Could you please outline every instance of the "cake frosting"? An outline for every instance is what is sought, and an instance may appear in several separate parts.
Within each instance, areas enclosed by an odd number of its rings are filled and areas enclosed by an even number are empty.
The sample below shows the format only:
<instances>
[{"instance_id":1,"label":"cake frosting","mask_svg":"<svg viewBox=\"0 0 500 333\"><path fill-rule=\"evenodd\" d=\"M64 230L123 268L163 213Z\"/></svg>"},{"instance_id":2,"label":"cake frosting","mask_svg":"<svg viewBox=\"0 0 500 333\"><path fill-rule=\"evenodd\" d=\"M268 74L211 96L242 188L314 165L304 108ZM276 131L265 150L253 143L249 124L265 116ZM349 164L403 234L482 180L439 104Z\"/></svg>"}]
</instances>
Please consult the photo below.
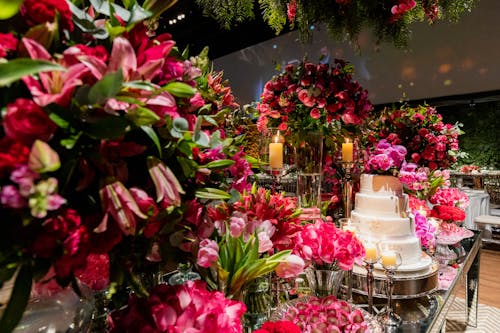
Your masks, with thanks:
<instances>
[{"instance_id":1,"label":"cake frosting","mask_svg":"<svg viewBox=\"0 0 500 333\"><path fill-rule=\"evenodd\" d=\"M431 260L421 249L420 241L415 234L414 220L409 216L408 205L408 195L403 192L403 186L397 177L377 175L362 174L360 180L360 192L356 193L354 209L351 213L351 218L354 223L358 223L358 237L363 241L370 241L384 246L400 253L402 260L401 269L410 268L418 270L427 268Z\"/></svg>"}]
</instances>

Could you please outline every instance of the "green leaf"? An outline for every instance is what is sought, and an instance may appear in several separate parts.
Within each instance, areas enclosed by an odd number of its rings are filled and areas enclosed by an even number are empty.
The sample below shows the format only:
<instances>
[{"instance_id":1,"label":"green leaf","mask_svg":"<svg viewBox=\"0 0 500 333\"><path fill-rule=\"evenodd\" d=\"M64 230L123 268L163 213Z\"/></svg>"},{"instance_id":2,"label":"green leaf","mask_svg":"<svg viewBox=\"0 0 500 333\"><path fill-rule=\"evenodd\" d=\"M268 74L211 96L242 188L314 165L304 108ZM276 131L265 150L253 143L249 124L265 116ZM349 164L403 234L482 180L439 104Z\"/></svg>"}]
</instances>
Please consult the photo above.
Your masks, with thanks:
<instances>
[{"instance_id":1,"label":"green leaf","mask_svg":"<svg viewBox=\"0 0 500 333\"><path fill-rule=\"evenodd\" d=\"M64 71L67 69L55 63L39 60L35 60L27 58L18 58L4 63L0 63L0 87L8 85L20 79L25 76L48 71Z\"/></svg>"},{"instance_id":2,"label":"green leaf","mask_svg":"<svg viewBox=\"0 0 500 333\"><path fill-rule=\"evenodd\" d=\"M127 82L124 82L123 85L126 88L138 89L142 90L151 91L151 92L157 90L157 89L152 83L144 81L131 81Z\"/></svg>"},{"instance_id":3,"label":"green leaf","mask_svg":"<svg viewBox=\"0 0 500 333\"><path fill-rule=\"evenodd\" d=\"M231 197L231 195L225 191L219 189L211 188L203 188L196 191L195 195L197 198L204 199L224 200L232 198Z\"/></svg>"},{"instance_id":4,"label":"green leaf","mask_svg":"<svg viewBox=\"0 0 500 333\"><path fill-rule=\"evenodd\" d=\"M14 285L11 296L0 321L0 333L8 333L14 330L21 319L28 302L30 296L33 276L31 266L24 264L26 265L21 266Z\"/></svg>"},{"instance_id":5,"label":"green leaf","mask_svg":"<svg viewBox=\"0 0 500 333\"><path fill-rule=\"evenodd\" d=\"M134 107L136 108L129 109L126 114L127 118L128 118L137 126L144 126L156 124L160 119L160 117L155 113L147 108L141 107Z\"/></svg>"},{"instance_id":6,"label":"green leaf","mask_svg":"<svg viewBox=\"0 0 500 333\"><path fill-rule=\"evenodd\" d=\"M176 97L183 98L189 98L193 96L196 92L196 88L192 87L189 85L185 83L181 82L171 82L164 86L161 90L169 92L171 94Z\"/></svg>"},{"instance_id":7,"label":"green leaf","mask_svg":"<svg viewBox=\"0 0 500 333\"><path fill-rule=\"evenodd\" d=\"M17 14L23 2L23 0L0 0L0 20L3 20L8 19L12 17Z\"/></svg>"},{"instance_id":8,"label":"green leaf","mask_svg":"<svg viewBox=\"0 0 500 333\"><path fill-rule=\"evenodd\" d=\"M56 124L61 128L66 129L68 128L70 123L65 119L56 113L53 112L49 114L49 118Z\"/></svg>"},{"instance_id":9,"label":"green leaf","mask_svg":"<svg viewBox=\"0 0 500 333\"><path fill-rule=\"evenodd\" d=\"M97 12L107 16L111 16L111 10L110 8L121 18L125 21L128 22L130 18L131 14L130 11L129 11L122 7L110 2L106 0L89 0L92 6L95 10Z\"/></svg>"},{"instance_id":10,"label":"green leaf","mask_svg":"<svg viewBox=\"0 0 500 333\"><path fill-rule=\"evenodd\" d=\"M131 11L131 16L128 22L129 23L134 23L142 21L147 19L152 16L151 12L143 8L136 3L135 2Z\"/></svg>"},{"instance_id":11,"label":"green leaf","mask_svg":"<svg viewBox=\"0 0 500 333\"><path fill-rule=\"evenodd\" d=\"M120 91L122 87L123 77L121 69L120 69L115 72L107 74L100 80L90 89L88 97L90 104L102 103L108 98L116 96Z\"/></svg>"},{"instance_id":12,"label":"green leaf","mask_svg":"<svg viewBox=\"0 0 500 333\"><path fill-rule=\"evenodd\" d=\"M76 143L83 133L82 132L78 132L77 134L72 135L67 138L61 140L60 143L63 146L68 149L72 149L74 147Z\"/></svg>"},{"instance_id":13,"label":"green leaf","mask_svg":"<svg viewBox=\"0 0 500 333\"><path fill-rule=\"evenodd\" d=\"M86 134L95 139L114 139L118 138L126 133L130 126L130 122L124 117L113 116L109 116L101 119L94 123L88 123L84 130Z\"/></svg>"},{"instance_id":14,"label":"green leaf","mask_svg":"<svg viewBox=\"0 0 500 333\"><path fill-rule=\"evenodd\" d=\"M148 126L141 126L141 128L146 134L152 140L156 147L158 151L160 159L162 156L162 152L160 143L159 138L154 129Z\"/></svg>"},{"instance_id":15,"label":"green leaf","mask_svg":"<svg viewBox=\"0 0 500 333\"><path fill-rule=\"evenodd\" d=\"M185 118L179 117L175 119L174 119L172 123L172 128L170 132L171 135L175 138L181 138L184 136L184 132L188 130L189 126L189 124Z\"/></svg>"},{"instance_id":16,"label":"green leaf","mask_svg":"<svg viewBox=\"0 0 500 333\"><path fill-rule=\"evenodd\" d=\"M228 167L234 165L235 161L227 159L220 159L222 160L218 160L212 161L200 167L204 167L210 169L223 169Z\"/></svg>"}]
</instances>

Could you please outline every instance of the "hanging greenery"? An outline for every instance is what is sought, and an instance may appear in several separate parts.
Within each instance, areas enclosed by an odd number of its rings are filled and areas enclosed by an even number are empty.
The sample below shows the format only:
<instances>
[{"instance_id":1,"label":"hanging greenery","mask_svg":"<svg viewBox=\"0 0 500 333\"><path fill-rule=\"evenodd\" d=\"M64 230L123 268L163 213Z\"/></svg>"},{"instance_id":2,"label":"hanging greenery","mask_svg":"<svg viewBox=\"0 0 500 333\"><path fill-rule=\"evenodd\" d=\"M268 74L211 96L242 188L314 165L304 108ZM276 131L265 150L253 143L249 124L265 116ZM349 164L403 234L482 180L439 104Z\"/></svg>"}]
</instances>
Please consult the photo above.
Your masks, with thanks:
<instances>
[{"instance_id":1,"label":"hanging greenery","mask_svg":"<svg viewBox=\"0 0 500 333\"><path fill-rule=\"evenodd\" d=\"M397 47L402 48L406 47L411 32L410 23L427 21L430 25L439 20L445 20L451 22L456 22L464 12L470 12L477 0L287 0L258 0L258 4L262 13L264 21L279 34L284 29L288 21L290 28L298 28L302 40L308 40L312 34L311 25L324 24L332 38L343 41L349 40L356 42L361 31L365 29L371 29L378 42L391 42ZM206 16L212 17L227 29L237 24L254 18L256 0L195 0Z\"/></svg>"}]
</instances>

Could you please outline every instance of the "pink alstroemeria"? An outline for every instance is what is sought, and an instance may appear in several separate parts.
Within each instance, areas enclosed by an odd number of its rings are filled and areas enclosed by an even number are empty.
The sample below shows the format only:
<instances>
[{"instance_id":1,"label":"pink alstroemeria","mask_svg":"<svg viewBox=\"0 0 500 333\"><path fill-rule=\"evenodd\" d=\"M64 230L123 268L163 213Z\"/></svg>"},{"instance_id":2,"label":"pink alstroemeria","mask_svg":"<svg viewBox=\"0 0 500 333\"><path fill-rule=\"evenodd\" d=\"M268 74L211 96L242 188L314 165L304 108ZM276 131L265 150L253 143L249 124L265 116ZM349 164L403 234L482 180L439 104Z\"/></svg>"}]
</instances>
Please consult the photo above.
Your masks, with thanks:
<instances>
[{"instance_id":1,"label":"pink alstroemeria","mask_svg":"<svg viewBox=\"0 0 500 333\"><path fill-rule=\"evenodd\" d=\"M103 208L105 215L99 226L93 231L100 233L107 230L107 224L109 215L111 215L122 231L126 235L134 235L136 231L136 226L137 224L136 217L143 219L147 219L146 215L142 213L137 203L134 199L132 195L124 185L120 181L116 181L106 185L100 190L100 195Z\"/></svg>"},{"instance_id":2,"label":"pink alstroemeria","mask_svg":"<svg viewBox=\"0 0 500 333\"><path fill-rule=\"evenodd\" d=\"M74 89L82 84L81 78L89 71L85 65L78 63L67 67L66 71L39 72L39 81L32 76L27 76L22 79L30 91L35 102L41 107L54 103L63 106L68 106ZM55 62L52 57L44 47L35 41L24 37L22 41L31 58Z\"/></svg>"},{"instance_id":3,"label":"pink alstroemeria","mask_svg":"<svg viewBox=\"0 0 500 333\"><path fill-rule=\"evenodd\" d=\"M184 190L172 171L160 160L152 156L149 157L147 162L150 175L155 185L157 196L157 202L161 202L164 207L172 205L178 207L181 203L181 199L180 194L185 194Z\"/></svg>"}]
</instances>

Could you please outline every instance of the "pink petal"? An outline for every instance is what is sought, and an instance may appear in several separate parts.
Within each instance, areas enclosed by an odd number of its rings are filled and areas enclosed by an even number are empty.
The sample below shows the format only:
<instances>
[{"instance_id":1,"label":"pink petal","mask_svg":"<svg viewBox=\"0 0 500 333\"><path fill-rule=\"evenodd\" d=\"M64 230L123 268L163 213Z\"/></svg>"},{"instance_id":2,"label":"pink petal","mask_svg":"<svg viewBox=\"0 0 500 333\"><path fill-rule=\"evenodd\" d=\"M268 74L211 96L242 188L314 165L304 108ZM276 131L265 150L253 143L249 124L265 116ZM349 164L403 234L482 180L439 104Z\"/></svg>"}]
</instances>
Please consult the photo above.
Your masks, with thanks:
<instances>
[{"instance_id":1,"label":"pink petal","mask_svg":"<svg viewBox=\"0 0 500 333\"><path fill-rule=\"evenodd\" d=\"M115 72L119 69L122 69L123 73L124 81L128 81L131 77L132 73L136 72L137 65L137 61L134 49L133 48L128 40L122 37L118 37L114 40L107 73L108 72Z\"/></svg>"}]
</instances>

